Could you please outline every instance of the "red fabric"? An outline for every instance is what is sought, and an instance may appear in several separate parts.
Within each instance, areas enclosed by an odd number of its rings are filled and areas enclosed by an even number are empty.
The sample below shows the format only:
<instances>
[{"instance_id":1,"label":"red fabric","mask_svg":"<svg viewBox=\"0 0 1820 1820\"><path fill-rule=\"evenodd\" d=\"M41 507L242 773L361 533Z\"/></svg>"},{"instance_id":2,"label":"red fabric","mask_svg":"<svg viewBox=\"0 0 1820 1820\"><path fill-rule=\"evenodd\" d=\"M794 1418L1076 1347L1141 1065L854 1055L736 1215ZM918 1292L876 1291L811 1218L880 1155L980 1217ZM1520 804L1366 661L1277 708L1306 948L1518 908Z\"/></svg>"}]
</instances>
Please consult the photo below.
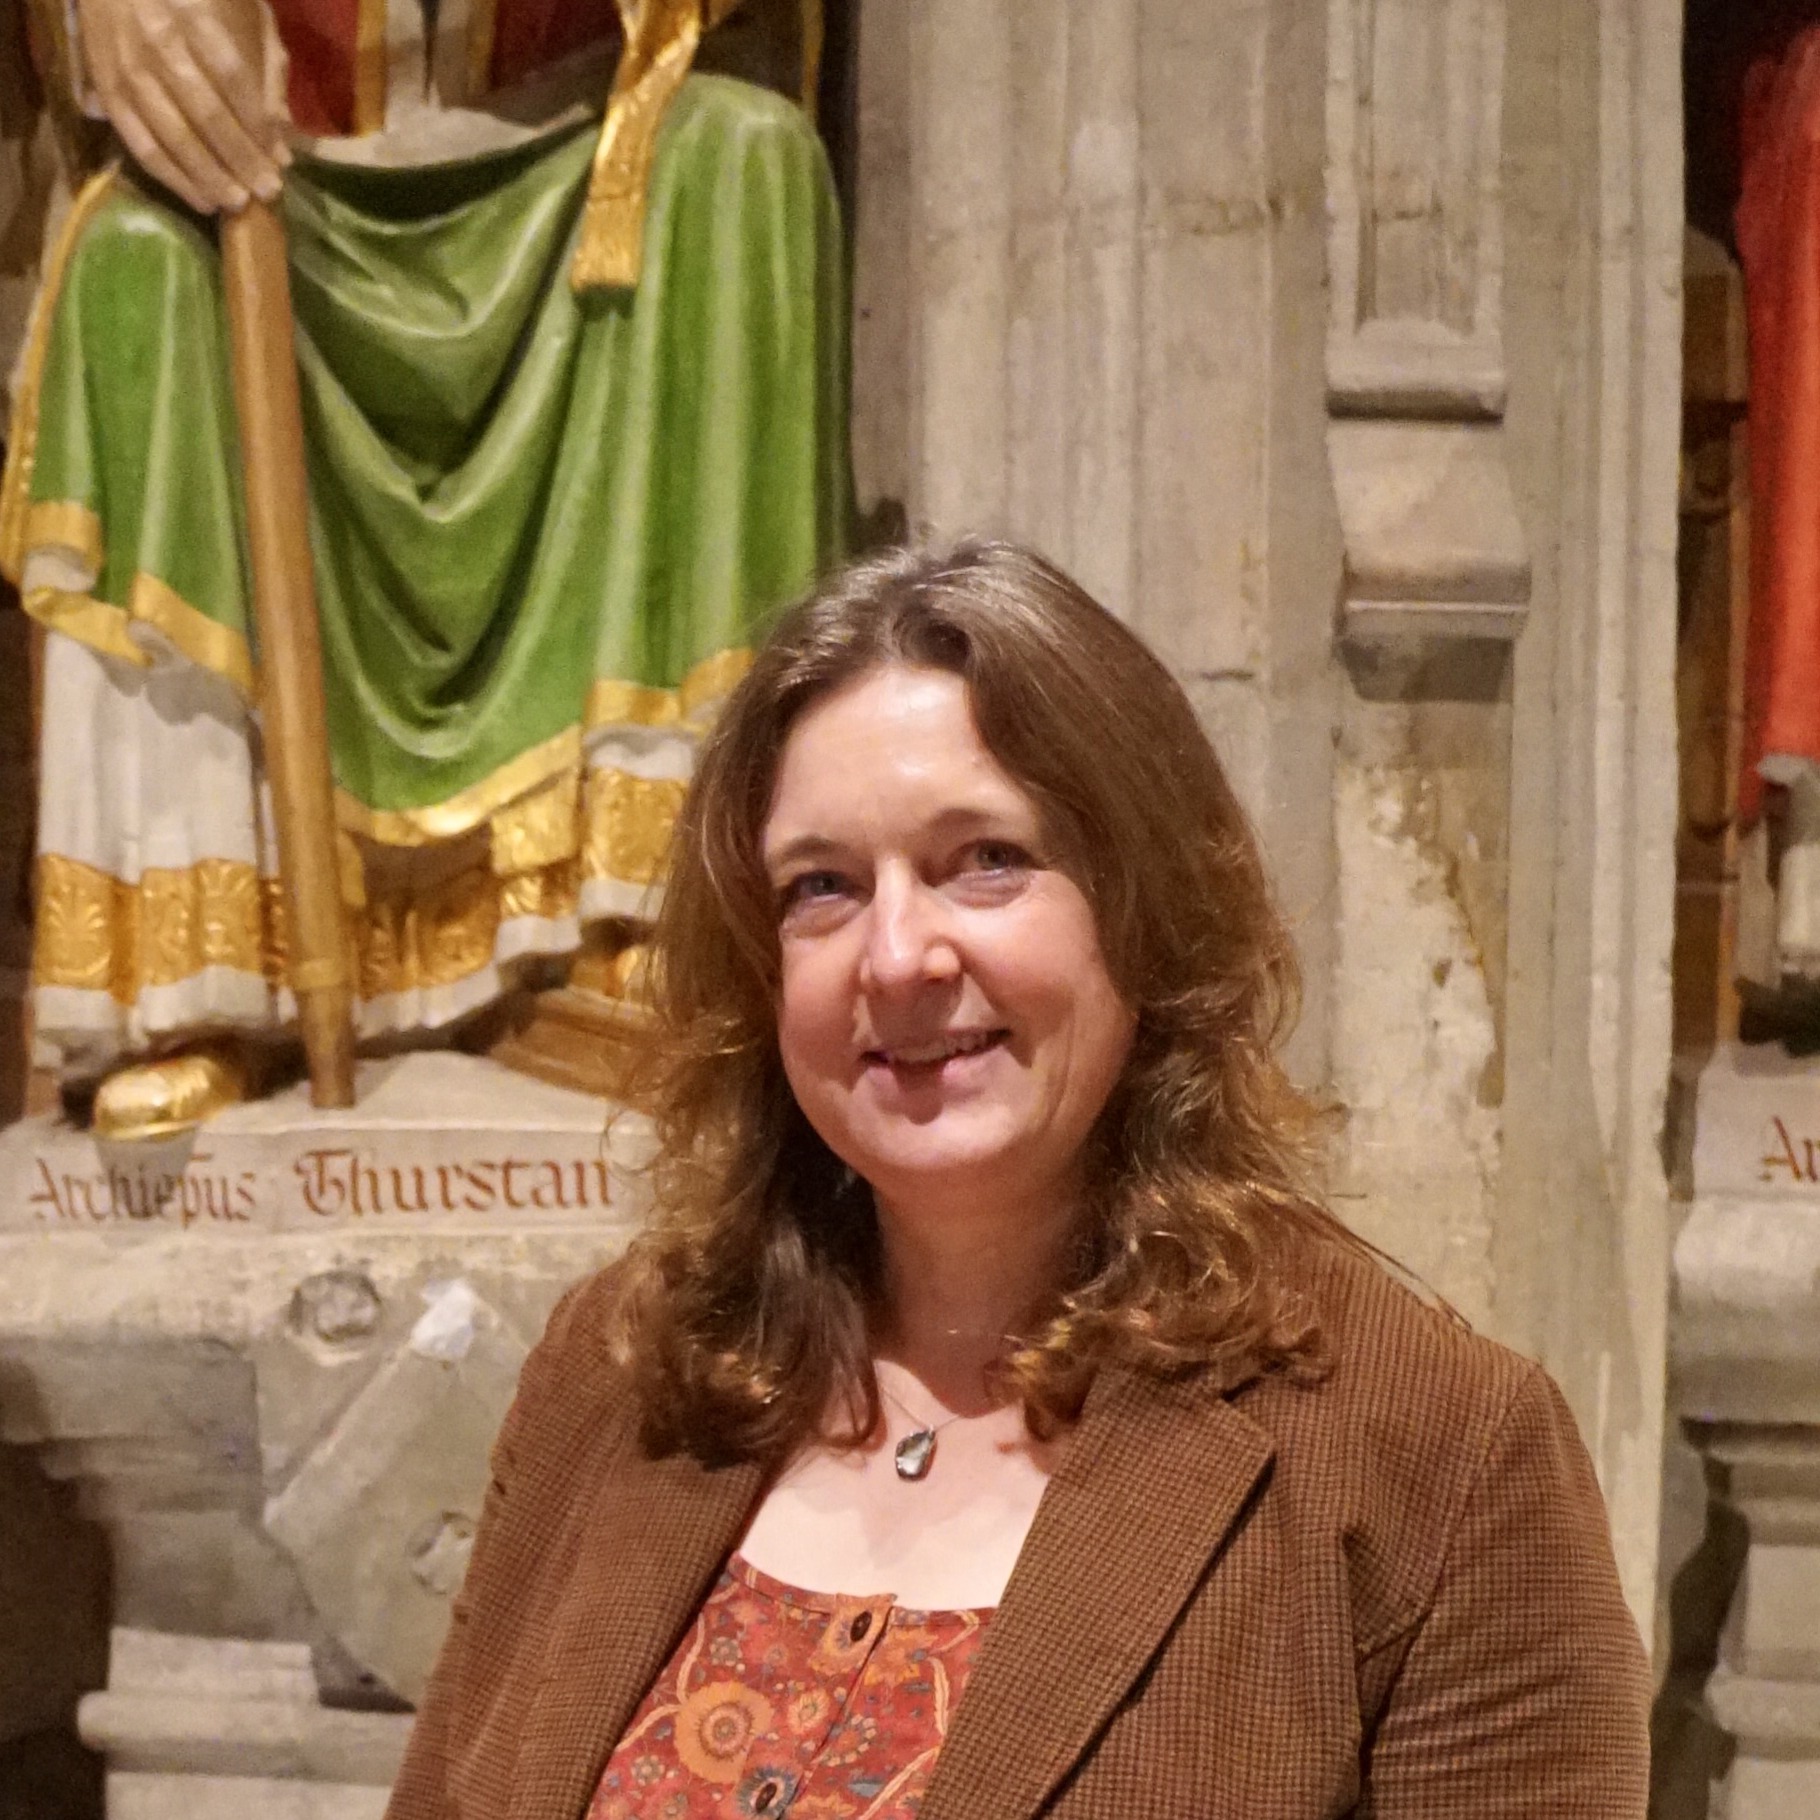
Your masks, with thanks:
<instances>
[{"instance_id":1,"label":"red fabric","mask_svg":"<svg viewBox=\"0 0 1820 1820\"><path fill-rule=\"evenodd\" d=\"M614 1749L590 1807L587 1820L718 1820L786 1813L795 1820L911 1820L983 1639L990 1611L920 1612L897 1607L889 1597L853 1598L807 1593L785 1585L733 1558Z\"/></svg>"},{"instance_id":2,"label":"red fabric","mask_svg":"<svg viewBox=\"0 0 1820 1820\"><path fill-rule=\"evenodd\" d=\"M618 37L620 26L614 0L499 0L495 21L491 74L494 88L506 88L550 66L562 57Z\"/></svg>"},{"instance_id":3,"label":"red fabric","mask_svg":"<svg viewBox=\"0 0 1820 1820\"><path fill-rule=\"evenodd\" d=\"M354 131L355 97L355 50L358 34L359 0L272 0L273 16L290 57L288 98L292 119L301 130L316 135L344 135Z\"/></svg>"},{"instance_id":4,"label":"red fabric","mask_svg":"<svg viewBox=\"0 0 1820 1820\"><path fill-rule=\"evenodd\" d=\"M272 0L275 21L290 55L289 102L294 122L311 134L349 134L355 130L356 58L361 0ZM619 26L614 0L497 0L491 68L492 86L501 89L535 75L563 57L617 37Z\"/></svg>"},{"instance_id":5,"label":"red fabric","mask_svg":"<svg viewBox=\"0 0 1820 1820\"><path fill-rule=\"evenodd\" d=\"M1797 35L1780 55L1755 62L1746 78L1741 129L1743 182L1736 217L1738 245L1746 283L1751 365L1749 436L1753 510L1750 630L1746 658L1746 728L1740 807L1746 821L1756 818L1762 803L1761 759L1775 755L1820 762L1820 26Z\"/></svg>"}]
</instances>

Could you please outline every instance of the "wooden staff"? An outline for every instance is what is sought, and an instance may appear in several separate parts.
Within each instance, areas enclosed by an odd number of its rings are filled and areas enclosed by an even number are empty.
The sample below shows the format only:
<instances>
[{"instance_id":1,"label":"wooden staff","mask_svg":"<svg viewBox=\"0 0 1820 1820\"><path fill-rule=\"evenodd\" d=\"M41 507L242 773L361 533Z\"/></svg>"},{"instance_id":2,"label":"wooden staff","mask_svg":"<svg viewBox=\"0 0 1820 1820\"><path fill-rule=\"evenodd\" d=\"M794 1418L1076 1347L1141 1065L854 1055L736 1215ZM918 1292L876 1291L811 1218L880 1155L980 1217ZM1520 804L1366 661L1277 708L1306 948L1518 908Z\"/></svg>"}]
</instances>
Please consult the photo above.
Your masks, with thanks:
<instances>
[{"instance_id":1,"label":"wooden staff","mask_svg":"<svg viewBox=\"0 0 1820 1820\"><path fill-rule=\"evenodd\" d=\"M354 1104L353 996L342 911L319 626L309 536L308 489L284 228L273 208L256 198L221 223L221 244L251 555L265 757L275 810L282 884L288 917L290 983L296 999L315 1106L326 1109Z\"/></svg>"}]
</instances>

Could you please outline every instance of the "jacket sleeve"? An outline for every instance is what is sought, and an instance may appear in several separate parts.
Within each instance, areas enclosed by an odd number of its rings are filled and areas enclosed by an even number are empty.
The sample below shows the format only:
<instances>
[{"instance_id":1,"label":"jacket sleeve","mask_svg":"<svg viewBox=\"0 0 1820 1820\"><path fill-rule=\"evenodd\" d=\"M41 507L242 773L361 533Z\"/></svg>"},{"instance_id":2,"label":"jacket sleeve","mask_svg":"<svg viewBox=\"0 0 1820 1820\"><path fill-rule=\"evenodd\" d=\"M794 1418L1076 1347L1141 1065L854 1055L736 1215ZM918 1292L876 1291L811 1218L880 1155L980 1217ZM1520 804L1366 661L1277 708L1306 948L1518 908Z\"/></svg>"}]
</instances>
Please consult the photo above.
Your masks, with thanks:
<instances>
[{"instance_id":1,"label":"jacket sleeve","mask_svg":"<svg viewBox=\"0 0 1820 1820\"><path fill-rule=\"evenodd\" d=\"M1649 1676L1645 1657L1618 1582L1603 1499L1570 1412L1550 1377L1535 1368L1512 1399L1466 1497L1426 1611L1403 1643L1407 1650L1365 1749L1363 1817L1385 1820L1644 1820L1647 1805Z\"/></svg>"},{"instance_id":2,"label":"jacket sleeve","mask_svg":"<svg viewBox=\"0 0 1820 1820\"><path fill-rule=\"evenodd\" d=\"M543 1384L559 1367L575 1305L596 1280L591 1278L571 1287L556 1304L541 1341L525 1361L515 1396L491 1451L490 1474L464 1586L453 1602L450 1625L419 1708L385 1814L385 1820L455 1820L458 1811L448 1789L451 1716L467 1679L467 1648L470 1620L469 1588L485 1579L485 1564L495 1551L527 1432L534 1427Z\"/></svg>"}]
</instances>

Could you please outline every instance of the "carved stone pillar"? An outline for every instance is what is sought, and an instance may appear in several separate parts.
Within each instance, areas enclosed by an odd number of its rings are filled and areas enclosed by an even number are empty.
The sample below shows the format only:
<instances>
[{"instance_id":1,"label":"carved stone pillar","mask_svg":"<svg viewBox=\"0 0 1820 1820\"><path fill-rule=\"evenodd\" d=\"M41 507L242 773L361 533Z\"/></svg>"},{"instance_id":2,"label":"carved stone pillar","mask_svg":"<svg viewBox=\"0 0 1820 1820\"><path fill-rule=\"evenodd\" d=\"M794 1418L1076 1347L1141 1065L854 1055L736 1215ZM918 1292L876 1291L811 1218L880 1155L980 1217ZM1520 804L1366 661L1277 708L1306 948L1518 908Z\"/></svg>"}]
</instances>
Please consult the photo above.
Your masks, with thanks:
<instances>
[{"instance_id":1,"label":"carved stone pillar","mask_svg":"<svg viewBox=\"0 0 1820 1820\"><path fill-rule=\"evenodd\" d=\"M1502 423L1509 391L1503 344L1502 122L1505 79L1504 0L1332 0L1329 31L1328 182L1331 313L1328 344L1329 452L1345 545L1343 629L1349 637L1371 641L1420 635L1514 637L1528 603L1531 565L1517 514Z\"/></svg>"},{"instance_id":2,"label":"carved stone pillar","mask_svg":"<svg viewBox=\"0 0 1820 1820\"><path fill-rule=\"evenodd\" d=\"M1190 0L861 0L854 427L861 500L922 534L1004 533L1029 541L1069 568L1159 649L1198 706L1259 826L1303 947L1309 990L1297 1058L1311 1079L1325 1075L1332 876L1332 597L1339 565L1322 444L1321 195L1324 0L1233 6Z\"/></svg>"},{"instance_id":3,"label":"carved stone pillar","mask_svg":"<svg viewBox=\"0 0 1820 1820\"><path fill-rule=\"evenodd\" d=\"M1740 1523L1748 1542L1718 1644L1718 1662L1704 1689L1705 1709L1734 1746L1711 1809L1712 1820L1803 1820L1820 1811L1820 1213L1820 1065L1722 1047L1698 1081L1692 1211L1676 1244L1675 1399L1690 1438L1706 1460L1709 1498Z\"/></svg>"}]
</instances>

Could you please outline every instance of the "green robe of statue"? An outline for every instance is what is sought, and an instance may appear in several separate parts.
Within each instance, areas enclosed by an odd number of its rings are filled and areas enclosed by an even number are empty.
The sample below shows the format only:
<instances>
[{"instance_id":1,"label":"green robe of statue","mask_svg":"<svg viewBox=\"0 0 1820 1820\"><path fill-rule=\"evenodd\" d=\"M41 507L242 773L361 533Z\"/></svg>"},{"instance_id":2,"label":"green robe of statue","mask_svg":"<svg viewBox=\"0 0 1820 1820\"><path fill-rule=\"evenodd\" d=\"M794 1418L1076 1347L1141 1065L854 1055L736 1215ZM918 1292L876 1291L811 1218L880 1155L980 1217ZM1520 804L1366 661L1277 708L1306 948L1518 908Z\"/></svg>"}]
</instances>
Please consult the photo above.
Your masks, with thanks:
<instances>
[{"instance_id":1,"label":"green robe of statue","mask_svg":"<svg viewBox=\"0 0 1820 1820\"><path fill-rule=\"evenodd\" d=\"M766 618L843 554L848 520L844 273L837 208L820 139L795 105L745 83L699 74L686 82L662 126L637 289L578 299L567 275L595 134L584 128L455 164L398 171L299 161L286 190L333 762L342 826L365 863L344 867L367 1032L440 1024L486 1001L523 957L573 951L589 921L647 910L697 734ZM210 229L115 175L85 191L39 313L0 511L0 556L48 627L36 1026L80 1070L193 1030L270 1025L289 1015L268 819L255 760L257 664L218 262Z\"/></svg>"}]
</instances>

